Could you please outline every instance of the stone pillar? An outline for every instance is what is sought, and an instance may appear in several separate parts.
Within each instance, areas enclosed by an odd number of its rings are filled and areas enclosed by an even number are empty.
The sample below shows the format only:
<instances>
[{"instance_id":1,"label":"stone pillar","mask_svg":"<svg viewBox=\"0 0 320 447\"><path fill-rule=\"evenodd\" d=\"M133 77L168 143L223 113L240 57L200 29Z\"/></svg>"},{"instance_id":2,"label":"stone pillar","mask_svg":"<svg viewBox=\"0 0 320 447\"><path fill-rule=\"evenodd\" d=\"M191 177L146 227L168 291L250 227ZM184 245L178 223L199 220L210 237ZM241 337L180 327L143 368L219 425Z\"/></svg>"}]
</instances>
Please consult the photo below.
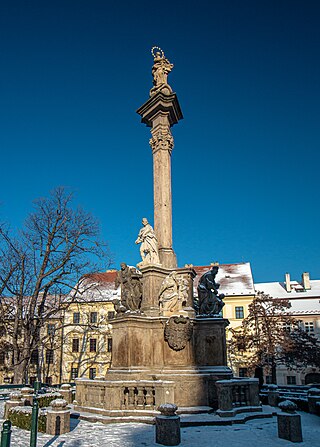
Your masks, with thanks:
<instances>
[{"instance_id":1,"label":"stone pillar","mask_svg":"<svg viewBox=\"0 0 320 447\"><path fill-rule=\"evenodd\" d=\"M24 405L32 406L33 402L33 399L34 389L30 387L25 387L21 389L22 397L24 399L25 399Z\"/></svg>"},{"instance_id":2,"label":"stone pillar","mask_svg":"<svg viewBox=\"0 0 320 447\"><path fill-rule=\"evenodd\" d=\"M171 154L174 144L171 132L171 127L183 118L179 103L175 93L168 94L160 91L157 91L137 112L142 118L142 122L151 128L152 137L150 143L153 155L153 174L154 196L154 228L159 244L159 255L162 266L166 268L176 268L177 264L176 257L172 247L172 203L171 180Z\"/></svg>"},{"instance_id":3,"label":"stone pillar","mask_svg":"<svg viewBox=\"0 0 320 447\"><path fill-rule=\"evenodd\" d=\"M218 411L225 412L229 411L233 409L232 387L232 383L228 384L227 381L218 381L216 382L218 401Z\"/></svg>"},{"instance_id":4,"label":"stone pillar","mask_svg":"<svg viewBox=\"0 0 320 447\"><path fill-rule=\"evenodd\" d=\"M251 406L260 406L259 386L259 380L254 378L250 379L247 379L248 381L249 404Z\"/></svg>"},{"instance_id":5,"label":"stone pillar","mask_svg":"<svg viewBox=\"0 0 320 447\"><path fill-rule=\"evenodd\" d=\"M168 446L174 446L179 445L181 441L180 424L180 417L176 415L177 406L175 404L171 404L163 404L158 407L158 411L160 411L162 415L156 416L155 420L156 424L156 443Z\"/></svg>"},{"instance_id":6,"label":"stone pillar","mask_svg":"<svg viewBox=\"0 0 320 447\"><path fill-rule=\"evenodd\" d=\"M268 405L275 407L278 405L279 394L278 391L278 386L276 385L269 385L268 388Z\"/></svg>"},{"instance_id":7,"label":"stone pillar","mask_svg":"<svg viewBox=\"0 0 320 447\"><path fill-rule=\"evenodd\" d=\"M6 401L4 405L4 414L3 418L5 419L8 419L8 414L10 409L18 406L23 405L22 400L22 396L20 392L12 392L10 395L10 396L9 400Z\"/></svg>"},{"instance_id":8,"label":"stone pillar","mask_svg":"<svg viewBox=\"0 0 320 447\"><path fill-rule=\"evenodd\" d=\"M70 432L70 410L67 406L66 400L62 399L56 399L51 402L51 407L48 408L47 417L46 434L57 435Z\"/></svg>"},{"instance_id":9,"label":"stone pillar","mask_svg":"<svg viewBox=\"0 0 320 447\"><path fill-rule=\"evenodd\" d=\"M72 397L72 392L71 385L69 384L63 384L60 389L59 392L62 396L63 399L66 400L68 404L71 404L73 400Z\"/></svg>"},{"instance_id":10,"label":"stone pillar","mask_svg":"<svg viewBox=\"0 0 320 447\"><path fill-rule=\"evenodd\" d=\"M310 388L308 391L308 403L309 413L314 414L318 414L318 413L320 410L320 389L316 388ZM317 410L317 409L317 404L318 402L319 410Z\"/></svg>"},{"instance_id":11,"label":"stone pillar","mask_svg":"<svg viewBox=\"0 0 320 447\"><path fill-rule=\"evenodd\" d=\"M302 442L303 440L302 436L301 419L300 415L296 414L295 411L297 408L296 404L291 401L287 400L280 403L279 408L283 411L277 414L278 430L278 437L284 439L288 440L292 442Z\"/></svg>"}]
</instances>

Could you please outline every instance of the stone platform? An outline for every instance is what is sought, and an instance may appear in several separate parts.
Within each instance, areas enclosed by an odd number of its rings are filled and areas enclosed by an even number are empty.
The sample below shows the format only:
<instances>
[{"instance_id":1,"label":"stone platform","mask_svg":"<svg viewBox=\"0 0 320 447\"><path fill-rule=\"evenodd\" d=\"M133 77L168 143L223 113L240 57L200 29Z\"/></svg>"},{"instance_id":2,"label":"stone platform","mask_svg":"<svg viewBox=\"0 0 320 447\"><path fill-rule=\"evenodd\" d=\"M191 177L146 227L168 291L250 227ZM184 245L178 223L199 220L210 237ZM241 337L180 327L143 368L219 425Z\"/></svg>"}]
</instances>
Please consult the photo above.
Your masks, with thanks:
<instances>
[{"instance_id":1,"label":"stone platform","mask_svg":"<svg viewBox=\"0 0 320 447\"><path fill-rule=\"evenodd\" d=\"M263 406L262 411L256 412L248 412L240 413L235 416L226 418L222 418L212 412L212 409L208 407L191 407L179 408L177 411L181 418L180 427L213 426L227 426L239 424L245 424L248 420L258 419L271 418L277 414L277 409L267 406ZM91 422L99 422L104 424L127 423L142 423L150 425L155 425L155 415L160 414L159 412L152 412L152 414L141 415L137 414L131 416L127 415L120 416L112 415L106 416L99 414L94 411L95 414L81 411L77 412L75 409L72 413L72 417Z\"/></svg>"}]
</instances>

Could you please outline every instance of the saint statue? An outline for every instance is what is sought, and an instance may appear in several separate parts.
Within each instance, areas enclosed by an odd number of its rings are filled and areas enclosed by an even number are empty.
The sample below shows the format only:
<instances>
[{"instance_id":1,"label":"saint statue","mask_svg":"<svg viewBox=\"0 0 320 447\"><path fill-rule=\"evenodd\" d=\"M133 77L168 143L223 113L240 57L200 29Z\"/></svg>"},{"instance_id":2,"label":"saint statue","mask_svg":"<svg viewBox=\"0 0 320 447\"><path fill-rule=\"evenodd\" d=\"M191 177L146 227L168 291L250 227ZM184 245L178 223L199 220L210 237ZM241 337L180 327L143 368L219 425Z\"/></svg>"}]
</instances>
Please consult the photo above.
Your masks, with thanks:
<instances>
[{"instance_id":1,"label":"saint statue","mask_svg":"<svg viewBox=\"0 0 320 447\"><path fill-rule=\"evenodd\" d=\"M189 285L187 279L182 276L183 275L178 275L176 271L171 271L163 281L159 293L159 299L160 311L163 312L164 311L175 312L179 311L183 309L187 302L189 291Z\"/></svg>"},{"instance_id":2,"label":"saint statue","mask_svg":"<svg viewBox=\"0 0 320 447\"><path fill-rule=\"evenodd\" d=\"M212 269L202 275L199 281L198 289L199 315L219 316L223 307L225 303L222 301L225 296L224 294L219 294L218 291L220 284L215 282L215 278L218 272L219 268L218 266L213 266Z\"/></svg>"},{"instance_id":3,"label":"saint statue","mask_svg":"<svg viewBox=\"0 0 320 447\"><path fill-rule=\"evenodd\" d=\"M118 288L121 284L121 303L118 303L118 308L117 312L126 311L139 311L141 305L142 297L142 284L141 280L142 276L141 272L134 267L131 267L124 263L120 264L121 269L117 272L117 276L115 282L115 287Z\"/></svg>"},{"instance_id":4,"label":"saint statue","mask_svg":"<svg viewBox=\"0 0 320 447\"><path fill-rule=\"evenodd\" d=\"M167 80L168 74L172 71L173 65L165 58L164 53L161 49L157 47L153 47L151 51L154 58L154 64L152 68L153 82L153 87L150 91L150 97L159 91L162 91L167 94L173 93L171 87L168 85ZM160 50L155 53L154 52L155 49Z\"/></svg>"},{"instance_id":5,"label":"saint statue","mask_svg":"<svg viewBox=\"0 0 320 447\"><path fill-rule=\"evenodd\" d=\"M142 265L155 264L160 264L159 256L158 243L155 233L152 227L148 222L147 218L143 218L142 221L143 227L140 229L137 240L134 242L137 244L141 244L140 248L140 252L142 259Z\"/></svg>"},{"instance_id":6,"label":"saint statue","mask_svg":"<svg viewBox=\"0 0 320 447\"><path fill-rule=\"evenodd\" d=\"M176 271L172 271L163 281L160 289L159 296L160 311L174 311L178 310L178 300L179 296L178 291L178 283Z\"/></svg>"}]
</instances>

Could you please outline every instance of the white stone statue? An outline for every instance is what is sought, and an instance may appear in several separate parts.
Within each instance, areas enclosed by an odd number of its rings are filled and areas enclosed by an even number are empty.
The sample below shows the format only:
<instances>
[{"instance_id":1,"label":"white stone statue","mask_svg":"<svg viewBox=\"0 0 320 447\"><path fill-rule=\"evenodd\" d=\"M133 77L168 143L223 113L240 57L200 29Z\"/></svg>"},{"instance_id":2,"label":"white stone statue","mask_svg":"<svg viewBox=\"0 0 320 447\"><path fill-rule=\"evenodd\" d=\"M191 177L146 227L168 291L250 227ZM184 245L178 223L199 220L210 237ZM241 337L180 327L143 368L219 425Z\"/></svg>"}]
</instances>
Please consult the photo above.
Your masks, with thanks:
<instances>
[{"instance_id":1,"label":"white stone statue","mask_svg":"<svg viewBox=\"0 0 320 447\"><path fill-rule=\"evenodd\" d=\"M177 273L173 270L163 281L160 289L159 296L160 311L168 311L173 312L179 309L178 302L179 295L178 292L178 286Z\"/></svg>"},{"instance_id":2,"label":"white stone statue","mask_svg":"<svg viewBox=\"0 0 320 447\"><path fill-rule=\"evenodd\" d=\"M142 221L143 227L140 229L137 240L135 242L136 244L140 244L140 252L142 259L141 265L160 264L159 256L158 243L155 233L152 227L148 222L147 218L143 218Z\"/></svg>"},{"instance_id":3,"label":"white stone statue","mask_svg":"<svg viewBox=\"0 0 320 447\"><path fill-rule=\"evenodd\" d=\"M187 279L180 275L178 276L177 271L172 271L163 281L159 293L159 303L161 312L167 311L171 312L175 312L179 311L183 309L187 302L189 290L189 284Z\"/></svg>"},{"instance_id":4,"label":"white stone statue","mask_svg":"<svg viewBox=\"0 0 320 447\"><path fill-rule=\"evenodd\" d=\"M150 91L150 97L159 91L163 91L163 93L168 94L172 93L172 88L168 85L167 78L173 67L173 65L166 59L163 51L158 47L153 47L151 51L154 58L154 64L152 68L153 82L153 87ZM158 49L159 51L154 52Z\"/></svg>"}]
</instances>

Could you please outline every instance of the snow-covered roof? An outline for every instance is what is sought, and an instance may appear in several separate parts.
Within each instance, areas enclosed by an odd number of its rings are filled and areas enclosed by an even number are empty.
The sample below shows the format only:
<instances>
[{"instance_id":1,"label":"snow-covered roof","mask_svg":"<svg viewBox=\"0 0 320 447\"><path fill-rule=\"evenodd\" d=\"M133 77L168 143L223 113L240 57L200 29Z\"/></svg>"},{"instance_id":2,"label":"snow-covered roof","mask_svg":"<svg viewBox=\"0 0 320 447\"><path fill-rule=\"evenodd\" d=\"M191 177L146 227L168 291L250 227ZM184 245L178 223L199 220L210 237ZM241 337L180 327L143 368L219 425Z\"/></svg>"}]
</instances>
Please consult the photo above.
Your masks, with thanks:
<instances>
[{"instance_id":1,"label":"snow-covered roof","mask_svg":"<svg viewBox=\"0 0 320 447\"><path fill-rule=\"evenodd\" d=\"M254 295L255 293L250 263L225 264L220 264L216 278L216 282L220 283L220 287L219 292L223 293L227 296L246 295ZM200 277L212 268L211 264L206 266L193 266L193 267L197 274L196 278L194 280L194 293L197 297L197 288Z\"/></svg>"},{"instance_id":2,"label":"snow-covered roof","mask_svg":"<svg viewBox=\"0 0 320 447\"><path fill-rule=\"evenodd\" d=\"M289 299L292 307L288 309L288 313L296 315L301 315L320 314L320 280L310 280L310 290L305 290L302 285L302 284L296 281L290 281L291 288L291 292L287 292L284 283L280 282L262 283L258 283L254 285L257 292L259 291L269 295L270 297L284 299Z\"/></svg>"},{"instance_id":3,"label":"snow-covered roof","mask_svg":"<svg viewBox=\"0 0 320 447\"><path fill-rule=\"evenodd\" d=\"M291 292L287 292L284 283L282 282L258 283L254 285L256 291L263 292L275 298L295 299L308 298L320 298L320 280L310 280L310 290L305 290L302 285L302 284L296 281L290 281L291 288Z\"/></svg>"},{"instance_id":4,"label":"snow-covered roof","mask_svg":"<svg viewBox=\"0 0 320 447\"><path fill-rule=\"evenodd\" d=\"M120 298L120 285L116 290L115 285L115 281L117 274L117 270L107 270L109 271L89 274L85 275L80 286L76 293L76 297L75 301L79 301L80 302L84 301L88 302L97 301L112 301L115 299Z\"/></svg>"}]
</instances>

